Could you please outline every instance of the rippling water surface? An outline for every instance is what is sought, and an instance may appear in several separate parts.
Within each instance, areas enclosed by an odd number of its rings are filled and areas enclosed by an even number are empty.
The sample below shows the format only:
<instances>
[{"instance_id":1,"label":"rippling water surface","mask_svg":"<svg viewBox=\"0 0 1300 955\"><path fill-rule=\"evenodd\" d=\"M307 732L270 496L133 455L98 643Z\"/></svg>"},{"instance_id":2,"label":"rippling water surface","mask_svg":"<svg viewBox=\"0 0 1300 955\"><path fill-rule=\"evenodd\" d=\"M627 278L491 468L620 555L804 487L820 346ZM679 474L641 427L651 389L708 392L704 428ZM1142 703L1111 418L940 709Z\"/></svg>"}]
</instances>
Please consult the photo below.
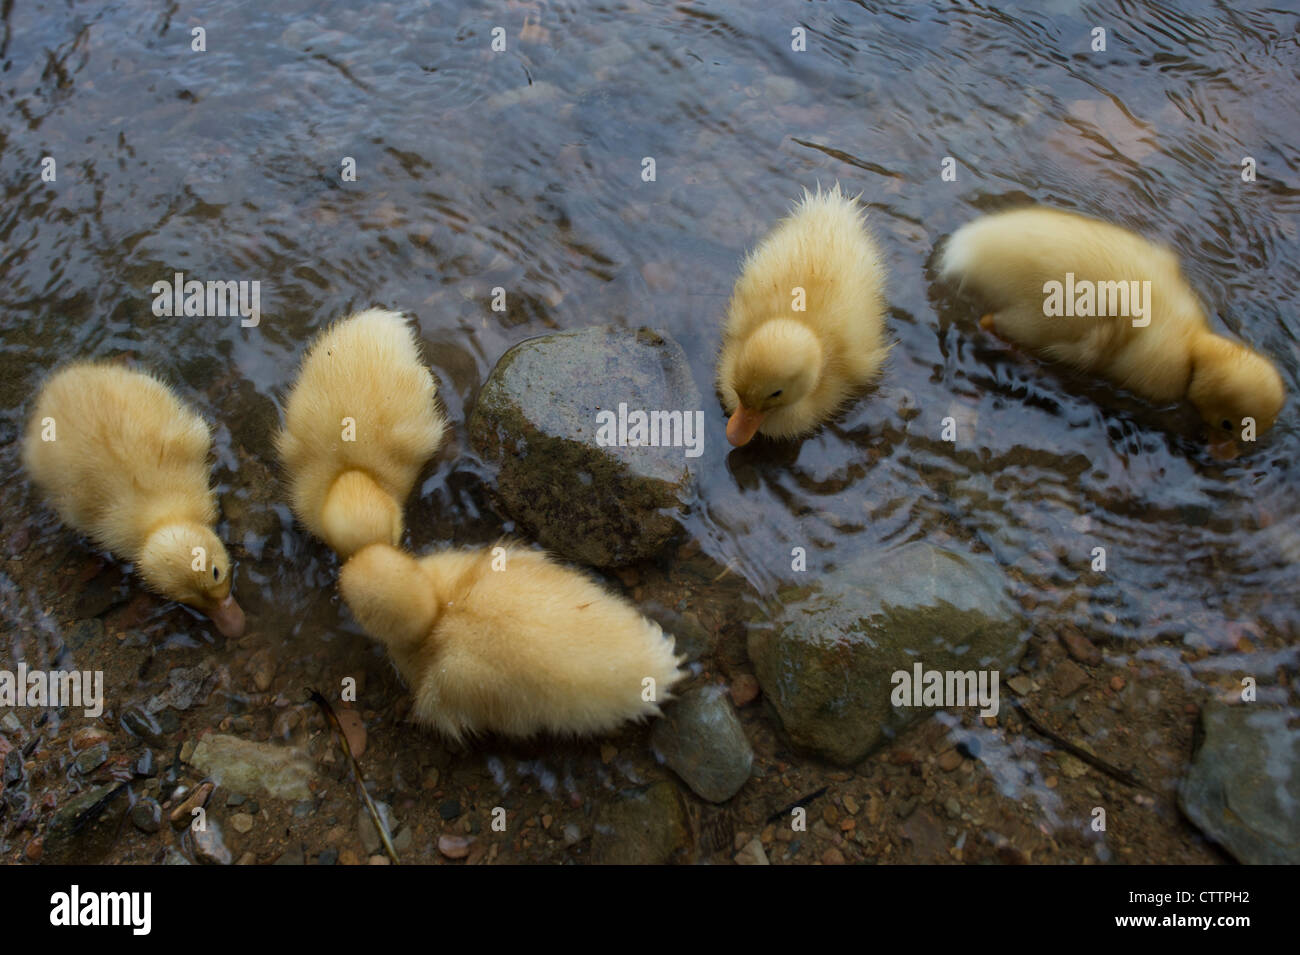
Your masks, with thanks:
<instances>
[{"instance_id":1,"label":"rippling water surface","mask_svg":"<svg viewBox=\"0 0 1300 955\"><path fill-rule=\"evenodd\" d=\"M1009 352L972 328L971 307L933 284L932 259L943 238L979 212L1033 200L1112 219L1176 248L1216 324L1270 354L1297 393L1300 15L1265 5L1126 3L971 4L509 3L226 3L202 9L128 2L6 6L0 50L0 122L5 200L0 216L0 475L8 489L0 513L5 537L35 521L27 563L77 543L38 502L19 467L15 432L44 373L70 357L127 355L162 372L216 424L223 511L239 563L238 589L258 629L277 647L360 637L332 596L333 558L295 527L277 488L269 434L298 357L314 331L350 310L378 303L414 314L456 432L411 504L411 544L481 543L508 529L487 503L488 473L465 442L464 417L497 357L522 338L597 323L664 328L683 344L706 402L708 430L690 536L725 573L686 590L688 603L742 580L765 594L789 573L790 547L808 546L814 568L907 539L966 541L997 556L1043 628L1073 622L1111 654L1135 654L1189 681L1214 682L1254 672L1266 698L1295 704L1299 519L1295 398L1262 446L1226 465L1202 453L1186 413L1144 405ZM889 266L890 329L899 341L879 390L802 444L728 450L711 384L722 313L741 257L805 187L837 181L863 196ZM178 271L195 278L260 280L262 321L154 318L150 285ZM14 658L44 645L47 599L13 564L3 577ZM791 51L791 26L806 27L808 52ZM1107 52L1090 51L1090 30L1107 27ZM1241 157L1257 160L1259 181L1241 182ZM1107 574L1088 569L1097 545L1107 548ZM509 291L506 313L488 307L494 286ZM56 158L57 183L40 181L43 156ZM342 157L356 159L358 182L340 181ZM495 25L508 29L507 51L489 49ZM939 440L947 416L959 423L956 445ZM190 51L193 27L206 29L207 53ZM644 156L656 158L657 182L641 181ZM956 159L957 181L940 180L943 158Z\"/></svg>"}]
</instances>

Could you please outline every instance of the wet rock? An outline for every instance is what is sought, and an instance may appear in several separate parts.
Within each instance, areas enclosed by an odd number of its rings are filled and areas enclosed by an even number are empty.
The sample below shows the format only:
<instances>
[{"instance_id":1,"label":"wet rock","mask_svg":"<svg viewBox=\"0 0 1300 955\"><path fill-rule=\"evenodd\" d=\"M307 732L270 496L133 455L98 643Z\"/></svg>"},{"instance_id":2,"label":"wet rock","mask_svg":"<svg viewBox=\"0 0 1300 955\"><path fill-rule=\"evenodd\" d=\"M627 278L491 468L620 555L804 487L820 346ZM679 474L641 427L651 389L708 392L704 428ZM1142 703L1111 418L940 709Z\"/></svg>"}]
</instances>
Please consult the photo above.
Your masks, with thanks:
<instances>
[{"instance_id":1,"label":"wet rock","mask_svg":"<svg viewBox=\"0 0 1300 955\"><path fill-rule=\"evenodd\" d=\"M339 859L339 851L336 849L327 849L320 852L317 860L319 865L326 866L332 866L337 864Z\"/></svg>"},{"instance_id":2,"label":"wet rock","mask_svg":"<svg viewBox=\"0 0 1300 955\"><path fill-rule=\"evenodd\" d=\"M306 865L306 860L304 847L300 842L288 848L273 864L276 865Z\"/></svg>"},{"instance_id":3,"label":"wet rock","mask_svg":"<svg viewBox=\"0 0 1300 955\"><path fill-rule=\"evenodd\" d=\"M691 844L689 825L681 795L672 783L664 781L643 788L627 791L602 807L596 820L592 842L592 859L598 864L665 864L676 860L688 850Z\"/></svg>"},{"instance_id":4,"label":"wet rock","mask_svg":"<svg viewBox=\"0 0 1300 955\"><path fill-rule=\"evenodd\" d=\"M1103 662L1103 657L1100 651L1077 627L1068 624L1063 626L1059 634L1059 638L1071 657L1083 664L1095 666Z\"/></svg>"},{"instance_id":5,"label":"wet rock","mask_svg":"<svg viewBox=\"0 0 1300 955\"><path fill-rule=\"evenodd\" d=\"M3 783L3 788L7 788L21 781L24 776L23 760L20 750L14 749L6 754L3 764L3 768L0 772L0 779Z\"/></svg>"},{"instance_id":6,"label":"wet rock","mask_svg":"<svg viewBox=\"0 0 1300 955\"><path fill-rule=\"evenodd\" d=\"M979 558L917 542L880 554L869 554L829 572L809 586L783 588L769 617L750 623L747 647L765 698L772 704L794 744L839 764L854 764L907 726L933 712L928 707L892 705L895 671L912 672L915 663L930 671L1005 670L1019 659L1024 650L1022 617L1007 595L1002 571L989 558Z\"/></svg>"},{"instance_id":7,"label":"wet rock","mask_svg":"<svg viewBox=\"0 0 1300 955\"><path fill-rule=\"evenodd\" d=\"M471 837L448 834L444 834L439 837L437 845L439 852L448 859L460 859L466 857L469 853L471 846L475 840Z\"/></svg>"},{"instance_id":8,"label":"wet rock","mask_svg":"<svg viewBox=\"0 0 1300 955\"><path fill-rule=\"evenodd\" d=\"M252 679L254 687L258 692L266 692L272 684L276 669L276 660L269 649L264 649L256 652L250 657L247 667L247 671Z\"/></svg>"},{"instance_id":9,"label":"wet rock","mask_svg":"<svg viewBox=\"0 0 1300 955\"><path fill-rule=\"evenodd\" d=\"M135 775L150 778L157 775L158 769L152 750L146 748L137 759L132 767Z\"/></svg>"},{"instance_id":10,"label":"wet rock","mask_svg":"<svg viewBox=\"0 0 1300 955\"><path fill-rule=\"evenodd\" d=\"M1052 672L1050 679L1050 686L1055 696L1059 698L1069 697L1090 682L1090 677L1087 672L1072 661L1067 659L1057 663Z\"/></svg>"},{"instance_id":11,"label":"wet rock","mask_svg":"<svg viewBox=\"0 0 1300 955\"><path fill-rule=\"evenodd\" d=\"M200 829L191 829L195 858L200 864L219 865L229 865L233 862L232 854L224 842L221 828L217 820L209 819L206 826Z\"/></svg>"},{"instance_id":12,"label":"wet rock","mask_svg":"<svg viewBox=\"0 0 1300 955\"><path fill-rule=\"evenodd\" d=\"M769 861L760 839L756 836L748 842L733 858L737 865L758 865L763 866L770 865Z\"/></svg>"},{"instance_id":13,"label":"wet rock","mask_svg":"<svg viewBox=\"0 0 1300 955\"><path fill-rule=\"evenodd\" d=\"M277 798L296 801L312 798L309 783L315 776L313 762L306 754L294 747L270 743L257 743L222 734L209 734L199 741L190 758L190 763L218 782L222 787L245 793L259 791Z\"/></svg>"},{"instance_id":14,"label":"wet rock","mask_svg":"<svg viewBox=\"0 0 1300 955\"><path fill-rule=\"evenodd\" d=\"M177 829L182 829L193 824L196 818L195 810L204 807L214 788L212 782L205 782L199 786L186 798L171 811L169 818L171 825Z\"/></svg>"},{"instance_id":15,"label":"wet rock","mask_svg":"<svg viewBox=\"0 0 1300 955\"><path fill-rule=\"evenodd\" d=\"M174 847L168 847L163 858L162 865L192 865L191 861L182 853Z\"/></svg>"},{"instance_id":16,"label":"wet rock","mask_svg":"<svg viewBox=\"0 0 1300 955\"><path fill-rule=\"evenodd\" d=\"M113 784L101 786L83 793L64 803L52 816L44 834L44 850L42 862L50 864L96 864L102 861L112 848L128 809L125 787Z\"/></svg>"},{"instance_id":17,"label":"wet rock","mask_svg":"<svg viewBox=\"0 0 1300 955\"><path fill-rule=\"evenodd\" d=\"M628 411L683 411L697 441L696 414L703 407L681 347L670 338L644 328L634 333L610 327L596 327L531 339L513 347L499 361L483 387L469 421L469 439L485 459L499 464L495 494L498 506L553 552L590 565L609 568L648 557L662 549L677 534L679 515L695 492L692 468L684 447L600 447L597 443L597 414L626 404Z\"/></svg>"},{"instance_id":18,"label":"wet rock","mask_svg":"<svg viewBox=\"0 0 1300 955\"><path fill-rule=\"evenodd\" d=\"M711 686L690 690L680 698L665 705L664 716L655 722L650 743L658 756L680 776L698 796L712 802L723 802L735 795L749 778L754 756L751 745L723 687Z\"/></svg>"},{"instance_id":19,"label":"wet rock","mask_svg":"<svg viewBox=\"0 0 1300 955\"><path fill-rule=\"evenodd\" d=\"M96 744L109 739L109 734L97 726L87 726L76 731L71 738L70 747L74 753L78 753Z\"/></svg>"},{"instance_id":20,"label":"wet rock","mask_svg":"<svg viewBox=\"0 0 1300 955\"><path fill-rule=\"evenodd\" d=\"M89 645L93 646L98 644L104 636L104 625L101 619L87 619L75 622L65 635L65 643L74 650L79 650Z\"/></svg>"},{"instance_id":21,"label":"wet rock","mask_svg":"<svg viewBox=\"0 0 1300 955\"><path fill-rule=\"evenodd\" d=\"M438 811L441 818L448 821L456 818L461 814L462 810L459 802L453 799L444 801L438 806Z\"/></svg>"},{"instance_id":22,"label":"wet rock","mask_svg":"<svg viewBox=\"0 0 1300 955\"><path fill-rule=\"evenodd\" d=\"M1203 708L1200 721L1201 742L1178 793L1182 811L1199 829L1244 864L1300 865L1300 780L1300 729L1290 727L1285 710L1261 709L1256 703L1231 706L1215 703Z\"/></svg>"},{"instance_id":23,"label":"wet rock","mask_svg":"<svg viewBox=\"0 0 1300 955\"><path fill-rule=\"evenodd\" d=\"M0 728L11 734L23 734L23 726L21 722L13 712L7 712L0 719Z\"/></svg>"},{"instance_id":24,"label":"wet rock","mask_svg":"<svg viewBox=\"0 0 1300 955\"><path fill-rule=\"evenodd\" d=\"M187 710L204 703L215 687L219 677L210 661L206 660L192 667L175 667L168 672L167 677L169 686L151 699L147 705L147 711L155 714L169 707L178 710Z\"/></svg>"},{"instance_id":25,"label":"wet rock","mask_svg":"<svg viewBox=\"0 0 1300 955\"><path fill-rule=\"evenodd\" d=\"M136 705L125 710L121 717L121 723L131 734L156 745L160 745L166 742L166 734L158 718L149 712L142 706Z\"/></svg>"},{"instance_id":26,"label":"wet rock","mask_svg":"<svg viewBox=\"0 0 1300 955\"><path fill-rule=\"evenodd\" d=\"M90 773L107 761L110 753L110 748L108 742L100 742L90 747L78 755L74 761L76 771L84 775Z\"/></svg>"},{"instance_id":27,"label":"wet rock","mask_svg":"<svg viewBox=\"0 0 1300 955\"><path fill-rule=\"evenodd\" d=\"M760 689L757 679L749 674L740 674L733 679L729 689L736 708L743 708L758 697Z\"/></svg>"},{"instance_id":28,"label":"wet rock","mask_svg":"<svg viewBox=\"0 0 1300 955\"><path fill-rule=\"evenodd\" d=\"M160 805L153 798L145 797L136 802L130 811L131 822L141 831L147 833L156 833L162 828L162 813Z\"/></svg>"}]
</instances>

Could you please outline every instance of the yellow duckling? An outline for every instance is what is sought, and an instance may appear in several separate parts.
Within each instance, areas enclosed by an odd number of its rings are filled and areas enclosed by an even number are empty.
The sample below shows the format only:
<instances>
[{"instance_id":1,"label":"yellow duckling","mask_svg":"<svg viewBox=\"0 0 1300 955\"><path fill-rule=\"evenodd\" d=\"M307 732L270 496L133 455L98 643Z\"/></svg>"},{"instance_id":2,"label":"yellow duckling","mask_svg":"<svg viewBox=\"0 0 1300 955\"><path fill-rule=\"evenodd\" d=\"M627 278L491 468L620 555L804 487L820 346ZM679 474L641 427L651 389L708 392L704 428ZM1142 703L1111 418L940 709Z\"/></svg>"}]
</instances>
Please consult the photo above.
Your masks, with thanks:
<instances>
[{"instance_id":1,"label":"yellow duckling","mask_svg":"<svg viewBox=\"0 0 1300 955\"><path fill-rule=\"evenodd\" d=\"M216 498L209 486L207 459L211 444L210 427L164 384L150 375L109 364L77 363L56 372L42 387L26 431L22 454L27 471L66 523L113 553L132 561L147 585L161 595L189 605L208 615L224 635L236 638L244 633L245 617L231 593L231 564L226 550L212 529L217 517Z\"/></svg>"},{"instance_id":2,"label":"yellow duckling","mask_svg":"<svg viewBox=\"0 0 1300 955\"><path fill-rule=\"evenodd\" d=\"M841 194L838 184L828 192L804 193L801 203L748 255L730 301L717 370L717 387L729 419L726 434L731 445L743 446L758 432L773 438L790 438L809 433L838 410L850 396L876 379L891 346L885 339L884 264L856 201Z\"/></svg>"},{"instance_id":3,"label":"yellow duckling","mask_svg":"<svg viewBox=\"0 0 1300 955\"><path fill-rule=\"evenodd\" d=\"M624 721L657 715L671 688L682 676L672 640L624 599L613 596L582 574L553 562L541 553L514 547L436 553L419 559L386 544L372 544L354 555L342 568L340 586L344 599L366 632L385 644L400 674L414 692L416 717L453 739L486 731L521 737L545 731L557 734L595 734L612 730Z\"/></svg>"},{"instance_id":4,"label":"yellow duckling","mask_svg":"<svg viewBox=\"0 0 1300 955\"><path fill-rule=\"evenodd\" d=\"M341 320L319 336L309 349L287 403L285 426L276 442L289 476L292 507L300 521L344 559L371 542L399 543L403 529L402 507L420 471L441 443L447 423L437 403L435 380L422 362L414 333L402 314L373 308Z\"/></svg>"},{"instance_id":5,"label":"yellow duckling","mask_svg":"<svg viewBox=\"0 0 1300 955\"><path fill-rule=\"evenodd\" d=\"M1286 398L1282 379L1269 361L1248 347L1211 331L1201 304L1183 276L1176 255L1123 228L1082 216L1040 206L986 215L958 229L949 240L941 258L941 274L975 290L995 308L980 321L985 328L1051 358L1093 374L1155 402L1189 401L1205 421L1216 457L1234 456L1235 440L1251 418L1259 435L1271 428Z\"/></svg>"}]
</instances>

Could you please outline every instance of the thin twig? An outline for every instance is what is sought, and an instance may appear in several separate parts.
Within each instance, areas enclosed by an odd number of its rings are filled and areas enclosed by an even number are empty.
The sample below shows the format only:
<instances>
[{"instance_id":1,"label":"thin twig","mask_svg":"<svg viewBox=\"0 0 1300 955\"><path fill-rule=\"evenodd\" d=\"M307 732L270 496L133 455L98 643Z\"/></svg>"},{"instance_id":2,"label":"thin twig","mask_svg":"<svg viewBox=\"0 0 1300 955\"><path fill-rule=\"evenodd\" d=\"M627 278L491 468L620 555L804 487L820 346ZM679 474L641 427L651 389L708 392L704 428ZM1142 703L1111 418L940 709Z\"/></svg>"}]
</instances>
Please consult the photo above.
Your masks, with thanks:
<instances>
[{"instance_id":1,"label":"thin twig","mask_svg":"<svg viewBox=\"0 0 1300 955\"><path fill-rule=\"evenodd\" d=\"M332 707L323 695L313 688L307 688L310 699L318 706L339 741L342 748L350 763L356 783L387 854L394 865L400 864L396 851L392 844L386 827L364 784L361 768L349 745L346 735Z\"/></svg>"},{"instance_id":2,"label":"thin twig","mask_svg":"<svg viewBox=\"0 0 1300 955\"><path fill-rule=\"evenodd\" d=\"M1128 786L1152 792L1150 787L1132 774L1113 765L1057 733L1044 724L1023 701L1012 699L1012 703L1034 729L1062 749L1107 775Z\"/></svg>"}]
</instances>

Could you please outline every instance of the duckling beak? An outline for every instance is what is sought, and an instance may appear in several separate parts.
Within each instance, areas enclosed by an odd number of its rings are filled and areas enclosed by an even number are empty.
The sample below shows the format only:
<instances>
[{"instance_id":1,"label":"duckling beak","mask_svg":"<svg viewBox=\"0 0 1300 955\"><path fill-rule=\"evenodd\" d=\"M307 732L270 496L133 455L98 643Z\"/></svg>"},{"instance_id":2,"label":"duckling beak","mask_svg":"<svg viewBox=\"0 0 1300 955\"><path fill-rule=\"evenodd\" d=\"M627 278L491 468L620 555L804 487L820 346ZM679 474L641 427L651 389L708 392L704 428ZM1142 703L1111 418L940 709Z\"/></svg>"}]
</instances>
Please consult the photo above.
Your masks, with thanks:
<instances>
[{"instance_id":1,"label":"duckling beak","mask_svg":"<svg viewBox=\"0 0 1300 955\"><path fill-rule=\"evenodd\" d=\"M726 430L727 439L734 447L740 447L748 443L754 437L766 416L766 412L749 410L742 405L738 405L736 410L730 418Z\"/></svg>"},{"instance_id":2,"label":"duckling beak","mask_svg":"<svg viewBox=\"0 0 1300 955\"><path fill-rule=\"evenodd\" d=\"M1239 450L1235 441L1231 438L1216 437L1210 438L1209 449L1210 454L1215 460L1224 461L1231 461L1237 458L1239 454Z\"/></svg>"},{"instance_id":3,"label":"duckling beak","mask_svg":"<svg viewBox=\"0 0 1300 955\"><path fill-rule=\"evenodd\" d=\"M243 635L245 628L245 614L234 599L232 595L228 595L218 603L214 610L210 613L210 617L220 632L228 638L237 638Z\"/></svg>"}]
</instances>

